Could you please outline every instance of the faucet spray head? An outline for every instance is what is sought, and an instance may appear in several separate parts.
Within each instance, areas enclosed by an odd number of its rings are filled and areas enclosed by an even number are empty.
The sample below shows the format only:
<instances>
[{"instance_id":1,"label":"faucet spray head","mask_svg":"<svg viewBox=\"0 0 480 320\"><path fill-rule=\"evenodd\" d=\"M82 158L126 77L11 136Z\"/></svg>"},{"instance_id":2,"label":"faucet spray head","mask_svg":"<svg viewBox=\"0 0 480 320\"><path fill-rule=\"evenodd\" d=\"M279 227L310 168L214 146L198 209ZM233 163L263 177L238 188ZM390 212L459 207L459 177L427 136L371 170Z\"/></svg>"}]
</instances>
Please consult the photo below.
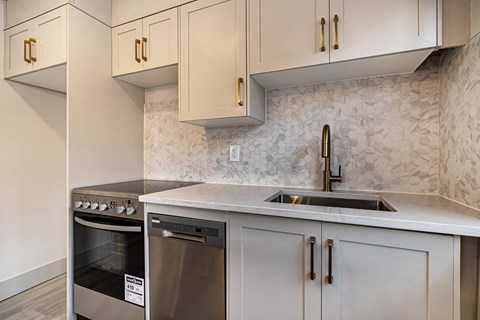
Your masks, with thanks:
<instances>
[{"instance_id":1,"label":"faucet spray head","mask_svg":"<svg viewBox=\"0 0 480 320\"><path fill-rule=\"evenodd\" d=\"M329 158L330 156L330 128L328 124L326 125L324 125L322 135L322 157L325 158Z\"/></svg>"}]
</instances>

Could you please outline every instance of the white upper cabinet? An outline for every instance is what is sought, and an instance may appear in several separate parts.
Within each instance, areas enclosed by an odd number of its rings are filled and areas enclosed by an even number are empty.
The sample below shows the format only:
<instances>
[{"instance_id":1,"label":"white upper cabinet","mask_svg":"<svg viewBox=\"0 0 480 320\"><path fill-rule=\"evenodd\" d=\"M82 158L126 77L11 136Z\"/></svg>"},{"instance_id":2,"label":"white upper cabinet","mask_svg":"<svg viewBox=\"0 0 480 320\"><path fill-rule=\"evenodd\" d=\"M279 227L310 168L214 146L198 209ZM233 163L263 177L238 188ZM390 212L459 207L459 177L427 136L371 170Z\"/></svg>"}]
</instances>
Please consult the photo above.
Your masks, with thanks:
<instances>
[{"instance_id":1,"label":"white upper cabinet","mask_svg":"<svg viewBox=\"0 0 480 320\"><path fill-rule=\"evenodd\" d=\"M5 31L5 39L4 74L5 78L10 78L33 71L37 71L66 63L66 7L63 6Z\"/></svg>"},{"instance_id":2,"label":"white upper cabinet","mask_svg":"<svg viewBox=\"0 0 480 320\"><path fill-rule=\"evenodd\" d=\"M35 70L54 66L59 64L66 63L66 8L65 6L40 16L34 19L33 22L34 38L36 38L37 42L32 44L32 50L37 59L33 64Z\"/></svg>"},{"instance_id":3,"label":"white upper cabinet","mask_svg":"<svg viewBox=\"0 0 480 320\"><path fill-rule=\"evenodd\" d=\"M112 59L112 66L113 76L134 72L142 71L142 63L141 48L143 48L144 44L142 40L142 21L138 20L112 29L112 50L113 54Z\"/></svg>"},{"instance_id":4,"label":"white upper cabinet","mask_svg":"<svg viewBox=\"0 0 480 320\"><path fill-rule=\"evenodd\" d=\"M178 33L177 8L154 15L143 19L143 36L145 43L145 58L143 62L144 69L147 69L170 65L178 63Z\"/></svg>"},{"instance_id":5,"label":"white upper cabinet","mask_svg":"<svg viewBox=\"0 0 480 320\"><path fill-rule=\"evenodd\" d=\"M266 88L274 88L322 82L413 72L437 46L437 37L441 38L441 31L437 30L441 16L437 19L437 12L441 11L442 0L438 5L436 0L299 0L249 0L249 38L250 72L259 83Z\"/></svg>"},{"instance_id":6,"label":"white upper cabinet","mask_svg":"<svg viewBox=\"0 0 480 320\"><path fill-rule=\"evenodd\" d=\"M4 38L4 76L7 78L13 75L21 74L33 71L33 64L31 63L29 47L30 40L34 35L32 22L27 22L5 31Z\"/></svg>"},{"instance_id":7,"label":"white upper cabinet","mask_svg":"<svg viewBox=\"0 0 480 320\"><path fill-rule=\"evenodd\" d=\"M394 53L429 48L437 47L437 0L361 0L330 0L330 39L331 46L330 61L335 62Z\"/></svg>"},{"instance_id":8,"label":"white upper cabinet","mask_svg":"<svg viewBox=\"0 0 480 320\"><path fill-rule=\"evenodd\" d=\"M8 9L6 14L7 20L13 23L35 14L35 17L9 28L4 31L4 75L6 79L65 93L67 92L67 63L71 62L71 57L81 51L77 47L88 47L85 41L79 41L79 37L71 35L72 22L77 13L96 19L92 20L110 30L107 25L100 23L97 17L108 18L106 12L110 12L110 0L28 1L20 0L10 0L5 4ZM96 61L84 59L81 64L92 64ZM99 56L106 52L95 52ZM53 7L63 3L60 7L51 9ZM110 43L108 52L110 56Z\"/></svg>"},{"instance_id":9,"label":"white upper cabinet","mask_svg":"<svg viewBox=\"0 0 480 320\"><path fill-rule=\"evenodd\" d=\"M249 103L247 94L250 83L247 78L246 37L246 0L200 0L182 6L180 17L181 22L180 69L180 120L200 125L209 126L239 124L261 124L259 120L252 116L253 112Z\"/></svg>"},{"instance_id":10,"label":"white upper cabinet","mask_svg":"<svg viewBox=\"0 0 480 320\"><path fill-rule=\"evenodd\" d=\"M121 76L118 78L145 88L175 83L178 81L177 69L178 59L178 28L177 7L143 19L138 20L116 27L112 29L112 72L114 77Z\"/></svg>"},{"instance_id":11,"label":"white upper cabinet","mask_svg":"<svg viewBox=\"0 0 480 320\"><path fill-rule=\"evenodd\" d=\"M329 63L329 0L250 0L249 14L250 28L250 72L253 74L325 63Z\"/></svg>"}]
</instances>

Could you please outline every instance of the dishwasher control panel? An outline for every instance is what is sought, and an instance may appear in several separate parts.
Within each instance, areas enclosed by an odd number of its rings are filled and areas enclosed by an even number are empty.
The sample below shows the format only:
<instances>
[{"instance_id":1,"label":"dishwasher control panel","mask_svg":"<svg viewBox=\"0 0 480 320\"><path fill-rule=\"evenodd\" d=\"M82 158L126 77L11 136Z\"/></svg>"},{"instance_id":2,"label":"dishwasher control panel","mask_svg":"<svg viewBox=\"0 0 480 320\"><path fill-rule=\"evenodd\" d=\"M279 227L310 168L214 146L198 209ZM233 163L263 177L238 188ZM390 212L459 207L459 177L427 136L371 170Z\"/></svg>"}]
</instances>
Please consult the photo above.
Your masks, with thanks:
<instances>
[{"instance_id":1,"label":"dishwasher control panel","mask_svg":"<svg viewBox=\"0 0 480 320\"><path fill-rule=\"evenodd\" d=\"M154 218L152 221L152 228L161 228L170 231L179 232L193 235L219 237L219 230L214 228L205 227L201 227L197 226L178 223L174 223L162 221Z\"/></svg>"},{"instance_id":2,"label":"dishwasher control panel","mask_svg":"<svg viewBox=\"0 0 480 320\"><path fill-rule=\"evenodd\" d=\"M170 238L176 240L181 240L201 243L202 244L218 247L225 247L225 232L226 226L224 222L211 221L181 217L148 213L149 236L158 236L161 238Z\"/></svg>"}]
</instances>

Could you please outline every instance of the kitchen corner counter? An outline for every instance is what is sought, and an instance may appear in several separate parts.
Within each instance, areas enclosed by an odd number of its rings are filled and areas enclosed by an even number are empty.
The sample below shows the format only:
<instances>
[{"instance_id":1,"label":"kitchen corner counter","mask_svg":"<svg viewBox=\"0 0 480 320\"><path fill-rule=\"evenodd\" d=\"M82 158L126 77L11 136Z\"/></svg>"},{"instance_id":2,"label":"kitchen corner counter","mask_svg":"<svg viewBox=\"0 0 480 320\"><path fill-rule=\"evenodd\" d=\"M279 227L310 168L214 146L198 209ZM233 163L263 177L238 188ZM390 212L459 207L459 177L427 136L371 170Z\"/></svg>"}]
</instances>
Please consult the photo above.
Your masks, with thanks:
<instances>
[{"instance_id":1,"label":"kitchen corner counter","mask_svg":"<svg viewBox=\"0 0 480 320\"><path fill-rule=\"evenodd\" d=\"M140 201L155 204L225 211L298 219L397 229L457 235L480 237L480 211L470 208L436 195L425 195L375 192L359 192L349 191L333 192L344 195L349 194L378 195L398 211L391 212L317 206L286 204L268 202L264 201L280 191L285 192L308 194L320 190L293 188L256 186L212 184L201 184L187 187L140 196Z\"/></svg>"}]
</instances>

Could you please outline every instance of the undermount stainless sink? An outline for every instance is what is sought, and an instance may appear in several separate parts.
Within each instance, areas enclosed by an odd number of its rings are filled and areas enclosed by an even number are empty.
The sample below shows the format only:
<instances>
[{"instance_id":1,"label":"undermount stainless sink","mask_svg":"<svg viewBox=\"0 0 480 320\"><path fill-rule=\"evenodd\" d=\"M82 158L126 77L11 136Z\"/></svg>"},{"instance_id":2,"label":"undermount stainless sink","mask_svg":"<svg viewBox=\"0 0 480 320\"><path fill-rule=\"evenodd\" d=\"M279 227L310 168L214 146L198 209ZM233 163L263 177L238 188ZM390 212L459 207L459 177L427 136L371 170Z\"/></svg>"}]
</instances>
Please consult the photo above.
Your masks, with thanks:
<instances>
[{"instance_id":1,"label":"undermount stainless sink","mask_svg":"<svg viewBox=\"0 0 480 320\"><path fill-rule=\"evenodd\" d=\"M282 203L300 205L322 206L329 207L334 207L367 210L383 211L392 212L396 212L396 210L384 200L378 196L372 195L368 195L364 196L360 195L324 195L307 195L295 194L280 192L267 199L266 201L276 203Z\"/></svg>"}]
</instances>

